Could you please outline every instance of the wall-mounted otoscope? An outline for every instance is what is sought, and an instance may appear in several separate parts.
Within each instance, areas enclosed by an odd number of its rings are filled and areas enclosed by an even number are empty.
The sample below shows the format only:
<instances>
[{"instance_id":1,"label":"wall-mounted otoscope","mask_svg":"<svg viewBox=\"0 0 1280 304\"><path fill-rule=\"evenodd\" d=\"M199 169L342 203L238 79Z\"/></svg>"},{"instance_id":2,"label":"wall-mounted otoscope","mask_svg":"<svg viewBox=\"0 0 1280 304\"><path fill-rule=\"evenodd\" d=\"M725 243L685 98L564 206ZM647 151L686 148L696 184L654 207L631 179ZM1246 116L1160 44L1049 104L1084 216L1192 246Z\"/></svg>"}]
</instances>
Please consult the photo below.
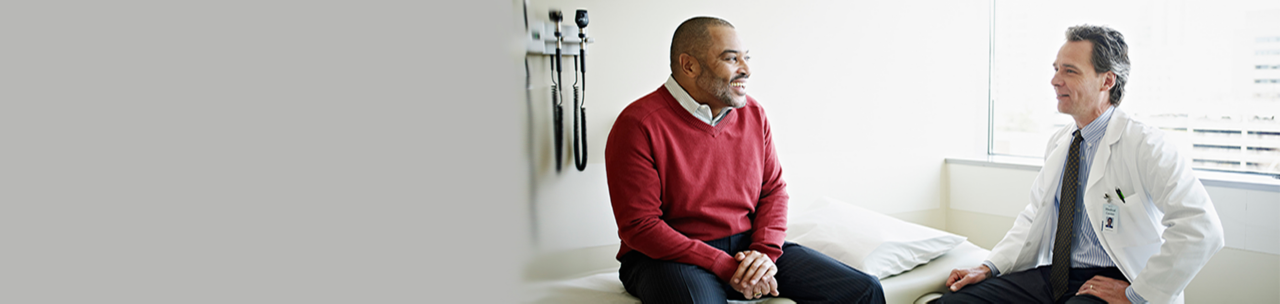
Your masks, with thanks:
<instances>
[{"instance_id":1,"label":"wall-mounted otoscope","mask_svg":"<svg viewBox=\"0 0 1280 304\"><path fill-rule=\"evenodd\" d=\"M553 84L551 88L552 94L553 119L554 123L553 127L554 133L556 168L558 172L562 166L563 152L563 120L562 97L560 92L562 80L562 49L563 37L561 29L561 22L564 18L560 10L551 10L548 17L554 22L555 26L554 34L556 41L555 54L551 59L551 63L556 75L552 78Z\"/></svg>"},{"instance_id":2,"label":"wall-mounted otoscope","mask_svg":"<svg viewBox=\"0 0 1280 304\"><path fill-rule=\"evenodd\" d=\"M556 170L560 171L566 157L564 145L567 141L564 132L564 108L563 103L566 86L563 82L563 57L572 57L574 81L572 85L573 95L573 137L572 141L575 167L580 171L585 170L587 163L587 127L585 113L585 70L586 44L595 42L593 38L587 37L585 30L589 22L587 10L583 9L576 10L573 22L576 26L563 24L565 15L558 9L549 9L546 20L528 20L527 52L531 55L550 57L553 132ZM526 74L526 80L529 84L531 79ZM527 89L533 90L530 83Z\"/></svg>"},{"instance_id":3,"label":"wall-mounted otoscope","mask_svg":"<svg viewBox=\"0 0 1280 304\"><path fill-rule=\"evenodd\" d=\"M574 108L573 138L574 158L576 168L580 171L585 170L587 162L587 142L585 110L585 75L586 71L585 64L587 37L585 32L589 21L587 11L583 9L576 10L575 21L579 29L578 35L580 39L579 55L575 62ZM578 72L582 74L582 83L581 90L582 94L581 103L579 103L579 87L576 82ZM578 143L581 138L581 144Z\"/></svg>"}]
</instances>

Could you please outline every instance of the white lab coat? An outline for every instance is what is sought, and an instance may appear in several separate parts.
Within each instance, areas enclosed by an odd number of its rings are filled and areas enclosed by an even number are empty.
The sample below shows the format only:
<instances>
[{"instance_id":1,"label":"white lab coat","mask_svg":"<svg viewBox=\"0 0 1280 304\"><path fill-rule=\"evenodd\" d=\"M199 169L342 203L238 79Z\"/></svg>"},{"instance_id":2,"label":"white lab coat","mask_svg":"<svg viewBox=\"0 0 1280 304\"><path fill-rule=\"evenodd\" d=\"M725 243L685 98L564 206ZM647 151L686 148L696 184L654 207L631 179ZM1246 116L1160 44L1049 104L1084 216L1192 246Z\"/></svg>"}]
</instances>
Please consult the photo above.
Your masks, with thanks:
<instances>
[{"instance_id":1,"label":"white lab coat","mask_svg":"<svg viewBox=\"0 0 1280 304\"><path fill-rule=\"evenodd\" d=\"M1102 247L1130 282L1137 293L1152 303L1183 303L1183 291L1195 275L1224 244L1221 222L1205 189L1191 169L1189 159L1179 153L1174 145L1164 140L1164 133L1156 128L1133 120L1117 108L1114 112L1090 166L1090 173L1083 191L1083 204ZM988 259L1004 274L1022 271L1050 264L1057 220L1054 200L1076 126L1072 123L1056 133L1048 143L1044 165L1031 188L1031 202L1019 215L1010 231L993 249ZM1119 208L1112 231L1103 229L1106 214L1104 193L1111 197L1111 202ZM1114 191L1119 187L1126 197L1126 202L1121 202Z\"/></svg>"}]
</instances>

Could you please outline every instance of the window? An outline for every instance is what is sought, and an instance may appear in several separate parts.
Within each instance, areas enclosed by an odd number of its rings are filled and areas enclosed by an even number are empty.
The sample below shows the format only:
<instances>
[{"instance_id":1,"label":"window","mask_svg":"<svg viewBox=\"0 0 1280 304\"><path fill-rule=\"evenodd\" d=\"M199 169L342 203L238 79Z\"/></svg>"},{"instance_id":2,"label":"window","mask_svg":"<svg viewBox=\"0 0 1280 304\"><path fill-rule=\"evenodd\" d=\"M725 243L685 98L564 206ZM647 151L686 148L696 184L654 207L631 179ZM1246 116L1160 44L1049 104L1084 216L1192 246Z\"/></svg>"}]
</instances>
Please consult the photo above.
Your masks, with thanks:
<instances>
[{"instance_id":1,"label":"window","mask_svg":"<svg viewBox=\"0 0 1280 304\"><path fill-rule=\"evenodd\" d=\"M992 112L989 148L990 154L1042 157L1049 137L1057 130L1072 123L1069 115L1058 113L1050 80L1053 75L1052 63L1064 41L1067 27L1080 24L1107 25L1123 33L1130 48L1131 71L1125 97L1119 108L1139 120L1160 128L1191 158L1195 169L1280 176L1280 69L1280 17L1280 1L1190 1L1184 0L1129 2L1085 0L1066 6L1027 1L993 0L991 83Z\"/></svg>"}]
</instances>

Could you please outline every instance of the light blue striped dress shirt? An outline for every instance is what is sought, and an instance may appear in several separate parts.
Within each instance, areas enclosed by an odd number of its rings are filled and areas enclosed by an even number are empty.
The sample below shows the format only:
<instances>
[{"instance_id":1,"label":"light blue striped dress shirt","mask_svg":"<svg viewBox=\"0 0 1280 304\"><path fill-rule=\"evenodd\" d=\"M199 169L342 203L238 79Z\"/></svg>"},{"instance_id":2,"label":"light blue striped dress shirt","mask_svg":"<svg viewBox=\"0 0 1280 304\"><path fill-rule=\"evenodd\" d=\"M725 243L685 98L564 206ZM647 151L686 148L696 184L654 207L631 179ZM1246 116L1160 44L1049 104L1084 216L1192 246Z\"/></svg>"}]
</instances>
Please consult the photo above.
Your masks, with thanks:
<instances>
[{"instance_id":1,"label":"light blue striped dress shirt","mask_svg":"<svg viewBox=\"0 0 1280 304\"><path fill-rule=\"evenodd\" d=\"M1116 266L1102 247L1094 230L1089 225L1090 221L1083 202L1083 195L1077 195L1074 202L1076 211L1073 226L1076 233L1072 241L1072 247L1071 268L1112 267ZM1080 148L1080 162L1077 185L1079 189L1085 189L1094 157L1098 149L1099 143L1104 134L1114 108L1110 106L1107 111L1079 131L1084 140ZM1058 205L1060 200L1062 187L1057 187L1054 211L1060 210ZM1084 195L1084 190L1079 192ZM1063 165L1065 170L1065 161Z\"/></svg>"},{"instance_id":2,"label":"light blue striped dress shirt","mask_svg":"<svg viewBox=\"0 0 1280 304\"><path fill-rule=\"evenodd\" d=\"M1116 265L1110 258L1101 245L1094 230L1089 225L1090 221L1084 205L1082 195L1077 195L1075 201L1077 214L1074 218L1073 226L1076 234L1072 241L1072 247L1071 268L1115 267ZM1083 141L1080 147L1080 163L1077 183L1079 189L1085 189L1092 163L1115 107L1111 106L1100 116L1080 130ZM1131 303L1147 303L1144 299L1133 290L1131 286L1126 289L1126 295ZM1055 213L1060 209L1058 204L1061 196L1061 187L1056 187L1057 191L1055 195ZM994 275L1000 274L992 262L987 261L983 263L991 268ZM1062 170L1064 175L1066 165L1064 161Z\"/></svg>"}]
</instances>

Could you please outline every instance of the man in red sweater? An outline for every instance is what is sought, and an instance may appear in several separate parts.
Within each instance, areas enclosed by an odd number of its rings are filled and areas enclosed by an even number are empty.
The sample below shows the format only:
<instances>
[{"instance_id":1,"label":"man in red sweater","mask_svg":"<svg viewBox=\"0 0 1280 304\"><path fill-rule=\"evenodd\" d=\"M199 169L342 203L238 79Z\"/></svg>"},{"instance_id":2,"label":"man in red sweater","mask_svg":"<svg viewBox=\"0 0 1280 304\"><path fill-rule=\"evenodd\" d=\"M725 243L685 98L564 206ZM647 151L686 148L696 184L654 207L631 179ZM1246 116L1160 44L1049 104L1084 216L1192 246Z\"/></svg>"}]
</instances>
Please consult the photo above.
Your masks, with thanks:
<instances>
[{"instance_id":1,"label":"man in red sweater","mask_svg":"<svg viewBox=\"0 0 1280 304\"><path fill-rule=\"evenodd\" d=\"M621 263L620 278L629 293L648 303L716 303L773 296L787 297L800 303L884 303L883 292L877 279L809 248L792 243L784 243L788 194L772 141L769 124L761 106L744 92L749 75L747 52L730 22L710 17L694 17L680 24L674 35L670 52L671 76L662 87L630 104L618 117L608 137L605 153L609 191L622 245L617 257Z\"/></svg>"}]
</instances>

